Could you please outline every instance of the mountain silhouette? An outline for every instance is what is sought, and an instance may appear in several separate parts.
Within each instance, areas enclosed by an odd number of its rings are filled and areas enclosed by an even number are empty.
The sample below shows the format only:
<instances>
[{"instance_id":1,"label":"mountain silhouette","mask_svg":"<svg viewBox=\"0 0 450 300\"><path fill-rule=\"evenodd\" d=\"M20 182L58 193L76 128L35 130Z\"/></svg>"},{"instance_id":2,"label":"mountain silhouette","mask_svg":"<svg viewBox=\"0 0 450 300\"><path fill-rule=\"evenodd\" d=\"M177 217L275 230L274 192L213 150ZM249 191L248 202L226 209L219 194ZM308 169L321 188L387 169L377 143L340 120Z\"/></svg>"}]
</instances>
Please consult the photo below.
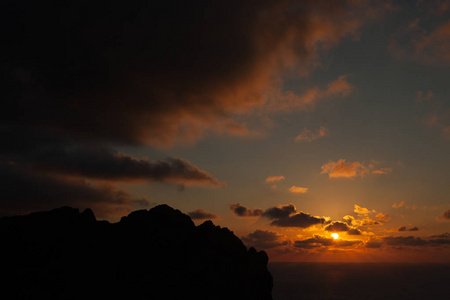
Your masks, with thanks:
<instances>
[{"instance_id":1,"label":"mountain silhouette","mask_svg":"<svg viewBox=\"0 0 450 300\"><path fill-rule=\"evenodd\" d=\"M209 220L197 227L188 216L166 205L160 205L148 210L134 211L116 223L97 221L92 211L88 209L80 213L76 208L64 207L49 211L32 213L26 216L0 217L1 256L3 261L2 271L7 279L3 281L2 294L10 294L12 299L83 299L88 298L109 299L250 299L267 300L272 299L271 293L273 284L272 277L267 268L268 256L264 251L258 252L253 248L248 249L230 230L216 226Z\"/></svg>"}]
</instances>

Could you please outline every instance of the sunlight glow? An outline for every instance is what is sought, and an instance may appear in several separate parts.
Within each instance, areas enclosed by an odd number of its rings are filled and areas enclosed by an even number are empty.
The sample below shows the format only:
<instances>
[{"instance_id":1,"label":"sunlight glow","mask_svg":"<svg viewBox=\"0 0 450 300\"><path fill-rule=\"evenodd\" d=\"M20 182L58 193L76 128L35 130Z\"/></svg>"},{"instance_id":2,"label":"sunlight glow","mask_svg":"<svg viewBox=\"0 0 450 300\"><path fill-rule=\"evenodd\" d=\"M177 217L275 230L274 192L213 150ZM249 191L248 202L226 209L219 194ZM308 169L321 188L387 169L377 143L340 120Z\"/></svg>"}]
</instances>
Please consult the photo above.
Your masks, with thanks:
<instances>
[{"instance_id":1,"label":"sunlight glow","mask_svg":"<svg viewBox=\"0 0 450 300\"><path fill-rule=\"evenodd\" d=\"M336 233L333 233L330 235L334 238L332 239L338 239L339 237L340 236Z\"/></svg>"}]
</instances>

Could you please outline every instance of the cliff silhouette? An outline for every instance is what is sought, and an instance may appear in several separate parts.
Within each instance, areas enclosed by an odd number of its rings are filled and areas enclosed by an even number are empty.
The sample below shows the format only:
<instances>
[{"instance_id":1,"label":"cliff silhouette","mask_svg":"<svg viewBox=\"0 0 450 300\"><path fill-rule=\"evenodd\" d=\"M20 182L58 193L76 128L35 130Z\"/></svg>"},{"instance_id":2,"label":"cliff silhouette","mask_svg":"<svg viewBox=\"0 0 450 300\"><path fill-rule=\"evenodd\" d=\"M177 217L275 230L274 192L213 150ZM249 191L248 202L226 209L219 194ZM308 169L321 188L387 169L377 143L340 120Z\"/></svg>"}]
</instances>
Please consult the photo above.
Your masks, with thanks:
<instances>
[{"instance_id":1,"label":"cliff silhouette","mask_svg":"<svg viewBox=\"0 0 450 300\"><path fill-rule=\"evenodd\" d=\"M7 278L3 283L2 294L10 293L13 299L83 299L87 298L112 299L256 299L260 300L271 299L273 280L267 268L268 256L264 251L258 252L253 248L248 249L230 230L216 226L209 220L197 227L188 216L166 205L160 205L148 210L134 211L116 223L97 221L92 211L88 209L80 213L78 209L66 207L44 212L37 212L24 216L0 217L2 272Z\"/></svg>"}]
</instances>

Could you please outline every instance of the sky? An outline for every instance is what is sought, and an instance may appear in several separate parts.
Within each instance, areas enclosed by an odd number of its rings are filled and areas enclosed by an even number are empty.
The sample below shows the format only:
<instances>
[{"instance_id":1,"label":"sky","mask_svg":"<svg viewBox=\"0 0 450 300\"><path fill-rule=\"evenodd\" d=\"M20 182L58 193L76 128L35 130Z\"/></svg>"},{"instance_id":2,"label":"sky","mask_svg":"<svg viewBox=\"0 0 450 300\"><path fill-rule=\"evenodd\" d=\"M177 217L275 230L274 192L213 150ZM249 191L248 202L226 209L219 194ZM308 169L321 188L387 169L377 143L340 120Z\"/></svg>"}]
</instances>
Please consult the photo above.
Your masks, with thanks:
<instances>
[{"instance_id":1,"label":"sky","mask_svg":"<svg viewBox=\"0 0 450 300\"><path fill-rule=\"evenodd\" d=\"M8 30L2 34L2 110L1 133L5 142L0 151L1 179L0 216L23 214L65 206L92 208L97 218L115 222L132 211L167 204L190 215L197 225L210 218L217 225L229 228L247 245L268 252L271 261L363 261L450 262L450 89L450 1L293 1L116 1L82 1L57 3L18 0L2 1L0 24Z\"/></svg>"}]
</instances>

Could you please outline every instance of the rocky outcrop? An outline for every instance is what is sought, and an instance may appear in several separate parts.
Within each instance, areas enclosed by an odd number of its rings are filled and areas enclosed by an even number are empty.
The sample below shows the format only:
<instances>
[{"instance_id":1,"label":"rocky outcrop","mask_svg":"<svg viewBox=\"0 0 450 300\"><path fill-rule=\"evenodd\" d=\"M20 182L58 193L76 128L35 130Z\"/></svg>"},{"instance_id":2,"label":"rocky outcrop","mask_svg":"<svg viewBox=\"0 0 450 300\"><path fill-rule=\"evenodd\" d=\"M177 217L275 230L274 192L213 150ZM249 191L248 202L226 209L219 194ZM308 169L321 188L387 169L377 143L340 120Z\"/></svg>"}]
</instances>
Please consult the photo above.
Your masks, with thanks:
<instances>
[{"instance_id":1,"label":"rocky outcrop","mask_svg":"<svg viewBox=\"0 0 450 300\"><path fill-rule=\"evenodd\" d=\"M253 248L248 249L230 230L216 226L209 220L197 227L188 216L166 205L161 205L151 209L132 212L117 223L96 220L91 210L86 210L80 213L77 209L65 207L46 212L33 213L26 216L6 217L0 218L1 255L5 262L2 268L8 279L4 283L4 293L10 292L17 299L78 299L95 297L105 299L271 299L272 278L267 269L268 258L265 252L258 252Z\"/></svg>"}]
</instances>

